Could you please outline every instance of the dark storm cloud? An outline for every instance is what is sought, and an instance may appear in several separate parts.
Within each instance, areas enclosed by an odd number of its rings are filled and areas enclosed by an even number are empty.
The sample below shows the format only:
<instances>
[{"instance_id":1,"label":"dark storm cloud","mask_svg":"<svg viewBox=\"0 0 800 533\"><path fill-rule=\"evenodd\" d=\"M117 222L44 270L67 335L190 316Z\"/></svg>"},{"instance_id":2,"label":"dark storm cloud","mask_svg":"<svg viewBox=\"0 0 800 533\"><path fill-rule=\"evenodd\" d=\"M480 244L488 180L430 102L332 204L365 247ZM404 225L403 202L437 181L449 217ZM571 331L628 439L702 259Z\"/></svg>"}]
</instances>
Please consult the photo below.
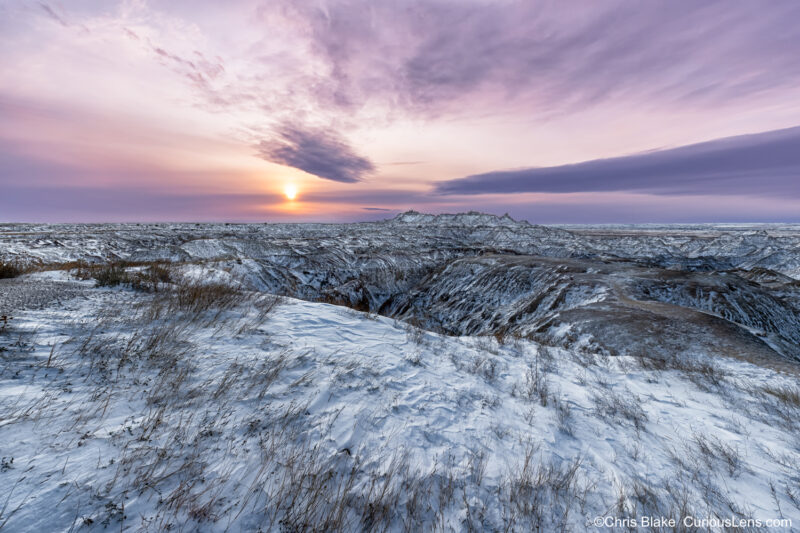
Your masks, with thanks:
<instances>
[{"instance_id":1,"label":"dark storm cloud","mask_svg":"<svg viewBox=\"0 0 800 533\"><path fill-rule=\"evenodd\" d=\"M800 127L723 139L666 150L554 167L521 169L485 173L439 183L436 190L443 194L519 193L524 192L557 193L628 191L667 195L747 195L800 197Z\"/></svg>"},{"instance_id":2,"label":"dark storm cloud","mask_svg":"<svg viewBox=\"0 0 800 533\"><path fill-rule=\"evenodd\" d=\"M358 182L376 169L370 160L360 156L335 132L303 128L293 125L284 125L277 130L278 139L261 142L258 148L260 156L269 161L299 169L323 179L346 183Z\"/></svg>"}]
</instances>

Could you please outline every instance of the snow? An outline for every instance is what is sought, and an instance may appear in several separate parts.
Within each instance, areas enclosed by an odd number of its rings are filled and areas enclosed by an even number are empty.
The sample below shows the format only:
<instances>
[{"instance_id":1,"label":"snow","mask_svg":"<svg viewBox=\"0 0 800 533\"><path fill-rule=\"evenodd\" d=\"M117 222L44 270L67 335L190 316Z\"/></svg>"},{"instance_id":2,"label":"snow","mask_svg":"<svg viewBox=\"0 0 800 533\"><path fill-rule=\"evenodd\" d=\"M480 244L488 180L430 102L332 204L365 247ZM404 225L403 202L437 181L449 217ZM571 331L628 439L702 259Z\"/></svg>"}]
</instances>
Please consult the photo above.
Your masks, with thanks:
<instances>
[{"instance_id":1,"label":"snow","mask_svg":"<svg viewBox=\"0 0 800 533\"><path fill-rule=\"evenodd\" d=\"M0 259L38 265L37 271L0 282L0 314L13 317L0 327L0 527L4 531L302 531L471 531L583 531L596 516L785 519L800 524L800 366L800 227L795 225L585 226L549 228L479 213L436 215L407 212L385 222L359 224L214 224L0 225ZM150 261L170 261L173 280L152 294L127 287L99 288L65 261L100 263L121 259L137 262L127 270L146 276ZM788 521L769 531L792 531ZM275 308L273 294L285 295Z\"/></svg>"},{"instance_id":2,"label":"snow","mask_svg":"<svg viewBox=\"0 0 800 533\"><path fill-rule=\"evenodd\" d=\"M264 318L251 299L199 319L177 314L152 321L142 320L152 295L117 288L92 290L61 305L19 313L0 337L0 421L2 508L1 521L9 531L132 530L162 531L170 527L190 531L285 530L302 523L309 529L343 492L350 495L340 527L356 531L383 524L390 531L410 529L503 529L514 506L511 494L528 453L537 464L564 469L578 463L575 477L564 491L546 490L544 530L554 529L564 517L558 511L571 504L566 526L581 531L594 516L645 513L634 494L637 483L646 485L663 503L646 507L651 512L674 513L668 491L684 493L693 516L706 519L713 512L762 519L785 517L800 525L798 467L800 460L797 420L783 416L790 407L761 392L764 387L795 387L797 376L732 358L714 360L719 382L676 369L646 370L632 357L603 358L586 351L586 337L571 351L513 338L502 344L492 337L450 337L416 329L403 322L327 304L286 298ZM332 472L319 500L309 488L316 482L301 472ZM409 512L414 485L428 488L416 514ZM59 271L33 277L69 283L69 274ZM530 382L538 373L547 385L543 401ZM737 463L729 467L718 451L734 449ZM515 528L525 530L534 525L522 513ZM156 347L145 345L161 331L169 332ZM711 442L712 455L697 451L701 442ZM390 504L385 516L376 511L381 501ZM293 522L310 508L309 522ZM195 278L203 277L192 265L186 269Z\"/></svg>"},{"instance_id":3,"label":"snow","mask_svg":"<svg viewBox=\"0 0 800 533\"><path fill-rule=\"evenodd\" d=\"M410 211L383 222L351 224L73 224L54 225L34 224L0 224L0 260L19 258L40 263L56 263L78 260L96 261L113 259L186 261L202 259L222 261L233 257L258 259L274 268L280 264L279 257L315 255L330 270L347 267L358 269L358 256L381 255L388 260L411 253L424 263L436 255L454 256L470 248L477 250L497 249L553 257L615 257L651 261L665 266L685 266L753 269L757 267L766 268L800 280L800 224L733 225L723 224L621 226L575 226L547 227L481 213L431 215Z\"/></svg>"}]
</instances>

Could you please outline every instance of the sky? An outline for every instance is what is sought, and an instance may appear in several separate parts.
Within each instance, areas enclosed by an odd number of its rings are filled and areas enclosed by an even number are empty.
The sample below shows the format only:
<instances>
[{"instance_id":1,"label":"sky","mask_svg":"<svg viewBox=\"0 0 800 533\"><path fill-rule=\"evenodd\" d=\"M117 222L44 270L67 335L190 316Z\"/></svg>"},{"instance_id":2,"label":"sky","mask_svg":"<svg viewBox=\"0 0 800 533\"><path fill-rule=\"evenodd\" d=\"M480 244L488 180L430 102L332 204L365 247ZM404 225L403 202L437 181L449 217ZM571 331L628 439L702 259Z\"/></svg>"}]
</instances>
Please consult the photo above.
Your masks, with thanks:
<instances>
[{"instance_id":1,"label":"sky","mask_svg":"<svg viewBox=\"0 0 800 533\"><path fill-rule=\"evenodd\" d=\"M476 210L544 223L800 222L800 1L698 1L318 0L1 0L0 5L0 222L237 221L250 222L378 220L409 209L434 213Z\"/></svg>"}]
</instances>

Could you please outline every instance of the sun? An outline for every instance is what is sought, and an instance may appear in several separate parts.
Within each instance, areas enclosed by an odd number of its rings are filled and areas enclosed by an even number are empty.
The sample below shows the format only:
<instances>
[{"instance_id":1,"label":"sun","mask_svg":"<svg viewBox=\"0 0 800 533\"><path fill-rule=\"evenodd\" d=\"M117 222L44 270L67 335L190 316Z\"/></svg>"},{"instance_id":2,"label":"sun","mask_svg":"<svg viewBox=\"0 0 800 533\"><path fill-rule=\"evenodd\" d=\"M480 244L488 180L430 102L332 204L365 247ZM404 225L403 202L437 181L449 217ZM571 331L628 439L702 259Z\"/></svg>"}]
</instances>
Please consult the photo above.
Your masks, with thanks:
<instances>
[{"instance_id":1,"label":"sun","mask_svg":"<svg viewBox=\"0 0 800 533\"><path fill-rule=\"evenodd\" d=\"M297 187L293 184L286 184L284 187L284 193L287 199L289 200L293 200L296 198L297 194Z\"/></svg>"}]
</instances>

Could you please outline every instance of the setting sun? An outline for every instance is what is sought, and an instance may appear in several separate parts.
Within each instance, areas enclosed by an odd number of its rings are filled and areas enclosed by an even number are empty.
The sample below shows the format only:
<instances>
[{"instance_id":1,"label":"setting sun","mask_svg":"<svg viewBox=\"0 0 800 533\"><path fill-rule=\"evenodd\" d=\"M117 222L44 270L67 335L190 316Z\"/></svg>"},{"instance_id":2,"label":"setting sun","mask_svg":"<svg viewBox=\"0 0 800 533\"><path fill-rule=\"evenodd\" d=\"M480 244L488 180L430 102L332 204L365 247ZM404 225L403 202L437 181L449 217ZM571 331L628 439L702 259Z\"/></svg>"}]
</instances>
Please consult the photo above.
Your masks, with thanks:
<instances>
[{"instance_id":1,"label":"setting sun","mask_svg":"<svg viewBox=\"0 0 800 533\"><path fill-rule=\"evenodd\" d=\"M297 194L297 187L293 184L287 184L284 188L284 193L287 199L289 200L293 200L296 198Z\"/></svg>"}]
</instances>

